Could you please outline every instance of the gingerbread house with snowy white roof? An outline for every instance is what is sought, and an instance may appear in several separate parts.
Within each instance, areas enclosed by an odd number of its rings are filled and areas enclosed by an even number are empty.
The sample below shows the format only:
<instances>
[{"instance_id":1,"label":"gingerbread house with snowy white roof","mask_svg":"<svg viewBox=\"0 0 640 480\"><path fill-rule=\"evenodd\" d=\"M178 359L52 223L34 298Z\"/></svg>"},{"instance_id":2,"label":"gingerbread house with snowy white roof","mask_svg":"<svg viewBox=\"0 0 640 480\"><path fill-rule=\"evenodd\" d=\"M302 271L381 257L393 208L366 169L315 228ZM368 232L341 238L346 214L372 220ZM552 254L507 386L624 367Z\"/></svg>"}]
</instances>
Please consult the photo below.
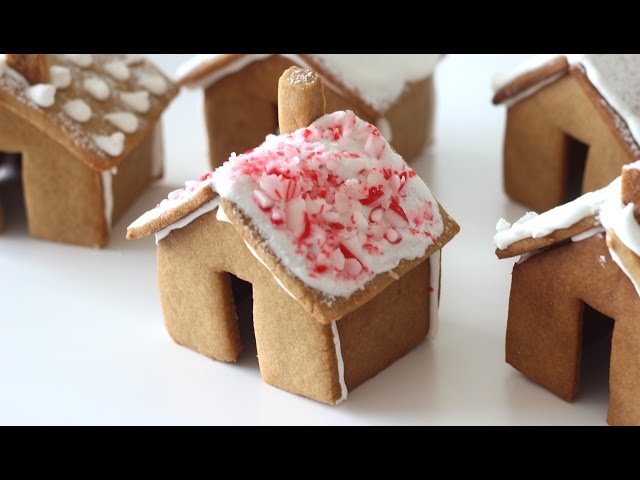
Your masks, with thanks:
<instances>
[{"instance_id":1,"label":"gingerbread house with snowy white roof","mask_svg":"<svg viewBox=\"0 0 640 480\"><path fill-rule=\"evenodd\" d=\"M216 360L235 362L241 350L231 279L235 276L253 285L253 318L261 375L268 384L332 405L345 399L349 390L370 379L435 331L439 298L441 249L458 231L458 227L437 202L426 185L382 137L377 128L348 110L322 116L304 127L278 136L270 135L262 145L242 155L233 155L222 167L179 190L129 226L128 239L156 233L158 278L166 328L176 342ZM304 82L320 82L316 75L302 77L293 69L291 88L295 90ZM302 103L293 94L291 102L295 105Z\"/></svg>"},{"instance_id":2,"label":"gingerbread house with snowy white roof","mask_svg":"<svg viewBox=\"0 0 640 480\"><path fill-rule=\"evenodd\" d=\"M618 425L640 425L640 162L623 167L622 175L606 187L539 215L528 214L512 225L503 220L499 220L495 240L498 258L521 257L513 269L506 340L506 361L533 380L567 401L573 400L579 389L583 334L594 320L591 314L598 313L610 319L613 327L609 376L610 392L608 423Z\"/></svg>"},{"instance_id":3,"label":"gingerbread house with snowy white roof","mask_svg":"<svg viewBox=\"0 0 640 480\"><path fill-rule=\"evenodd\" d=\"M212 168L220 166L232 152L241 153L258 144L270 133L276 133L278 127L277 84L282 72L293 65L308 68L321 74L326 87L327 112L351 109L361 118L377 126L396 150L409 161L416 157L431 140L434 109L433 72L441 55L437 54L199 54L178 69L178 83L190 87L204 89L205 117L208 131L210 157Z\"/></svg>"},{"instance_id":4,"label":"gingerbread house with snowy white roof","mask_svg":"<svg viewBox=\"0 0 640 480\"><path fill-rule=\"evenodd\" d=\"M640 54L582 54L578 55L549 55L534 57L509 75L496 78L494 103L507 105L507 118L504 145L504 188L510 197L536 211L544 211L577 198L583 193L603 188L619 175L621 166L640 159Z\"/></svg>"},{"instance_id":5,"label":"gingerbread house with snowy white roof","mask_svg":"<svg viewBox=\"0 0 640 480\"><path fill-rule=\"evenodd\" d=\"M150 182L160 177L163 171L162 136L159 117L179 90L168 78L147 60L138 55L92 54L8 54L0 59L0 153L20 154L21 172L28 224L32 235L49 240L88 246L104 246L108 241L111 226Z\"/></svg>"}]
</instances>

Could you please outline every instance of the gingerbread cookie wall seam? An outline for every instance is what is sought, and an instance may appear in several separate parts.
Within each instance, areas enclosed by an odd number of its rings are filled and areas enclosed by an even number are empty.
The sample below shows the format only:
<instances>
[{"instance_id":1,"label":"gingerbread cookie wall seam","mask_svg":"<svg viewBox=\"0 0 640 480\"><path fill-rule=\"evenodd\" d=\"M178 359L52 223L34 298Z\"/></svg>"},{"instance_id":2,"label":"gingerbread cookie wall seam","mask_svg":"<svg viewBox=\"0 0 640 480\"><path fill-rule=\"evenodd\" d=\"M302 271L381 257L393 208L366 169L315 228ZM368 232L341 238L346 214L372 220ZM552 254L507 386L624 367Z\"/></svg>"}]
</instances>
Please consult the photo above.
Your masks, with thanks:
<instances>
[{"instance_id":1,"label":"gingerbread cookie wall seam","mask_svg":"<svg viewBox=\"0 0 640 480\"><path fill-rule=\"evenodd\" d=\"M430 267L430 281L429 302L430 310L428 339L434 339L437 337L439 329L439 314L440 292L441 260L441 251L436 251L429 257Z\"/></svg>"},{"instance_id":2,"label":"gingerbread cookie wall seam","mask_svg":"<svg viewBox=\"0 0 640 480\"><path fill-rule=\"evenodd\" d=\"M336 321L331 323L331 325L333 342L335 350L338 372L338 377L341 390L341 395L339 399L335 402L336 405L347 399L348 395L348 389L344 377L344 361L342 356L342 352L340 340L340 336L338 330Z\"/></svg>"}]
</instances>

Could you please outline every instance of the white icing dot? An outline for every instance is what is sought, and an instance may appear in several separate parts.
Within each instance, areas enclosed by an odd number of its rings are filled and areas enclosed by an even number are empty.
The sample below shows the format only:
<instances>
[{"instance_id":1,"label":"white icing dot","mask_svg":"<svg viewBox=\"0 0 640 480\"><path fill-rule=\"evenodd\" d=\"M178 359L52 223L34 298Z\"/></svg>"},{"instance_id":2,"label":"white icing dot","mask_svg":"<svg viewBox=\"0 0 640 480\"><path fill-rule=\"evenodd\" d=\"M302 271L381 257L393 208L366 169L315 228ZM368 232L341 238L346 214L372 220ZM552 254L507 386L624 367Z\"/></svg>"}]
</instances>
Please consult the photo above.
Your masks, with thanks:
<instances>
[{"instance_id":1,"label":"white icing dot","mask_svg":"<svg viewBox=\"0 0 640 480\"><path fill-rule=\"evenodd\" d=\"M115 112L113 113L109 113L104 116L107 121L116 127L124 132L129 134L133 133L137 130L139 125L138 118L133 114L129 112Z\"/></svg>"},{"instance_id":2,"label":"white icing dot","mask_svg":"<svg viewBox=\"0 0 640 480\"><path fill-rule=\"evenodd\" d=\"M53 85L47 84L38 84L28 88L27 93L28 97L36 104L41 107L46 108L51 107L55 102L55 97L56 89Z\"/></svg>"},{"instance_id":3,"label":"white icing dot","mask_svg":"<svg viewBox=\"0 0 640 480\"><path fill-rule=\"evenodd\" d=\"M141 63L144 59L143 55L137 54L127 54L126 56L125 54L124 62L128 65L133 65Z\"/></svg>"},{"instance_id":4,"label":"white icing dot","mask_svg":"<svg viewBox=\"0 0 640 480\"><path fill-rule=\"evenodd\" d=\"M124 144L125 138L124 134L120 132L116 132L109 136L103 135L94 135L93 138L95 143L98 147L109 155L114 157L118 156L123 152L124 148Z\"/></svg>"},{"instance_id":5,"label":"white icing dot","mask_svg":"<svg viewBox=\"0 0 640 480\"><path fill-rule=\"evenodd\" d=\"M75 120L81 123L85 123L90 119L92 115L92 111L90 107L87 103L80 99L74 99L76 100L71 100L65 103L64 108L65 113Z\"/></svg>"},{"instance_id":6,"label":"white icing dot","mask_svg":"<svg viewBox=\"0 0 640 480\"><path fill-rule=\"evenodd\" d=\"M165 79L161 75L150 73L142 72L138 74L138 84L143 87L150 91L156 95L161 95L166 93L168 85Z\"/></svg>"},{"instance_id":7,"label":"white icing dot","mask_svg":"<svg viewBox=\"0 0 640 480\"><path fill-rule=\"evenodd\" d=\"M110 89L108 85L105 81L98 77L91 77L84 80L83 85L86 90L96 99L102 101L106 100L110 95Z\"/></svg>"},{"instance_id":8,"label":"white icing dot","mask_svg":"<svg viewBox=\"0 0 640 480\"><path fill-rule=\"evenodd\" d=\"M51 84L55 86L58 89L62 89L66 88L70 85L72 80L71 73L69 68L57 65L54 65L49 68L50 80Z\"/></svg>"},{"instance_id":9,"label":"white icing dot","mask_svg":"<svg viewBox=\"0 0 640 480\"><path fill-rule=\"evenodd\" d=\"M93 62L93 58L91 54L65 54L65 57L70 61L76 65L80 67L86 68L91 66Z\"/></svg>"},{"instance_id":10,"label":"white icing dot","mask_svg":"<svg viewBox=\"0 0 640 480\"><path fill-rule=\"evenodd\" d=\"M139 113L146 113L150 110L149 92L145 91L136 91L134 92L127 92L121 93L121 99L124 104L129 108Z\"/></svg>"},{"instance_id":11,"label":"white icing dot","mask_svg":"<svg viewBox=\"0 0 640 480\"><path fill-rule=\"evenodd\" d=\"M120 60L115 60L104 64L105 71L114 78L118 80L125 81L130 78L130 72L129 68L125 62Z\"/></svg>"}]
</instances>

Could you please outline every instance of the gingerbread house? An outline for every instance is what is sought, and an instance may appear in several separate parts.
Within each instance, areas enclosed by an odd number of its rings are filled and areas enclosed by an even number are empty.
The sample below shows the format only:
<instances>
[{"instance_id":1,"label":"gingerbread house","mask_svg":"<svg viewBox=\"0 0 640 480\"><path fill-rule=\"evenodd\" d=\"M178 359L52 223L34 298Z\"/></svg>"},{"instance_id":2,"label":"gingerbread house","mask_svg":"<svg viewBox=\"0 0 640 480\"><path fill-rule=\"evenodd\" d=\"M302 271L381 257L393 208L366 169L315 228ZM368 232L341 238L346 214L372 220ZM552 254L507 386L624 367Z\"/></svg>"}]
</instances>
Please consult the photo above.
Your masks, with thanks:
<instances>
[{"instance_id":1,"label":"gingerbread house","mask_svg":"<svg viewBox=\"0 0 640 480\"><path fill-rule=\"evenodd\" d=\"M622 176L603 189L588 193L571 202L539 215L529 214L512 225L503 220L499 221L495 238L498 258L521 256L513 270L506 340L506 361L533 380L567 401L573 400L579 389L583 328L587 328L586 312L598 312L613 321L609 382L610 388L608 423L616 425L640 425L640 162L624 167Z\"/></svg>"},{"instance_id":2,"label":"gingerbread house","mask_svg":"<svg viewBox=\"0 0 640 480\"><path fill-rule=\"evenodd\" d=\"M326 87L327 112L351 109L361 118L376 125L397 151L406 159L411 160L431 141L434 106L433 72L440 55L436 54L239 54L202 54L196 56L181 67L178 72L179 83L188 87L204 88L205 116L208 131L210 157L212 168L220 166L232 152L241 153L262 142L267 134L276 132L278 127L277 98L277 83L282 72L293 65L309 68L321 74Z\"/></svg>"},{"instance_id":3,"label":"gingerbread house","mask_svg":"<svg viewBox=\"0 0 640 480\"><path fill-rule=\"evenodd\" d=\"M640 159L640 98L636 87L640 79L640 54L584 54L576 55L535 57L510 75L497 79L494 103L507 105L507 116L504 146L504 187L507 194L513 199L536 211L544 211L577 198L583 193L603 188L619 175L621 166Z\"/></svg>"},{"instance_id":4,"label":"gingerbread house","mask_svg":"<svg viewBox=\"0 0 640 480\"><path fill-rule=\"evenodd\" d=\"M108 241L111 226L150 182L163 174L163 152L160 116L179 89L150 62L137 55L89 54L8 54L0 60L0 153L20 154L22 181L29 229L32 235L49 240L88 246L104 246Z\"/></svg>"},{"instance_id":5,"label":"gingerbread house","mask_svg":"<svg viewBox=\"0 0 640 480\"><path fill-rule=\"evenodd\" d=\"M156 233L159 286L166 329L176 342L218 361L235 362L241 350L232 285L234 276L252 284L253 291L253 318L259 363L264 381L279 388L332 405L346 399L347 393L394 362L436 329L440 281L440 250L458 231L458 227L437 202L426 185L390 146L376 127L348 111L333 112L310 123L322 102L306 101L303 96L318 89L319 78L297 68L285 73L288 105L300 113L292 123L282 117L281 130L288 132L287 125L305 126L278 136L270 135L262 145L242 155L233 155L223 166L170 195L155 209L145 214L129 227L128 239ZM281 112L291 111L281 103Z\"/></svg>"}]
</instances>

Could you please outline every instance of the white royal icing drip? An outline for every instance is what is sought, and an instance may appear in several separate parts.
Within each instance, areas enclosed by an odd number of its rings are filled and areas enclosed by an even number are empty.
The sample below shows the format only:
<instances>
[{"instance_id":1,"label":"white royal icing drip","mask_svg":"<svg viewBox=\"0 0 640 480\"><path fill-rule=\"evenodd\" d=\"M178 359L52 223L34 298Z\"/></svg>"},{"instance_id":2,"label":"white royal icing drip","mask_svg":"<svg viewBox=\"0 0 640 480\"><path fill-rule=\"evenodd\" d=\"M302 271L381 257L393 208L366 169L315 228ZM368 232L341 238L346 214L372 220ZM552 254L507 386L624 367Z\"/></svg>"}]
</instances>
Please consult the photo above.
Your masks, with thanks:
<instances>
[{"instance_id":1,"label":"white royal icing drip","mask_svg":"<svg viewBox=\"0 0 640 480\"><path fill-rule=\"evenodd\" d=\"M108 84L102 79L94 76L95 77L90 77L84 80L83 84L84 88L88 91L91 96L97 100L103 101L109 98L110 94L110 89Z\"/></svg>"},{"instance_id":2,"label":"white royal icing drip","mask_svg":"<svg viewBox=\"0 0 640 480\"><path fill-rule=\"evenodd\" d=\"M439 330L439 298L440 280L441 258L441 251L436 251L429 257L430 267L430 288L429 295L430 313L428 338L435 339Z\"/></svg>"},{"instance_id":3,"label":"white royal icing drip","mask_svg":"<svg viewBox=\"0 0 640 480\"><path fill-rule=\"evenodd\" d=\"M331 325L336 356L338 370L338 374L341 391L341 397L336 401L336 405L347 399L348 391L344 377L344 363L342 355L340 339L336 320Z\"/></svg>"},{"instance_id":4,"label":"white royal icing drip","mask_svg":"<svg viewBox=\"0 0 640 480\"><path fill-rule=\"evenodd\" d=\"M145 91L136 91L134 92L122 92L120 95L121 101L129 108L133 110L138 113L142 113L143 114L148 112L150 108L149 92Z\"/></svg>"},{"instance_id":5,"label":"white royal icing drip","mask_svg":"<svg viewBox=\"0 0 640 480\"><path fill-rule=\"evenodd\" d=\"M153 73L139 72L138 75L137 81L139 85L148 90L155 95L162 95L166 93L168 85L166 81L161 75Z\"/></svg>"},{"instance_id":6,"label":"white royal icing drip","mask_svg":"<svg viewBox=\"0 0 640 480\"><path fill-rule=\"evenodd\" d=\"M125 61L119 60L114 60L104 64L103 67L108 74L114 78L121 81L127 81L130 77L130 70Z\"/></svg>"},{"instance_id":7,"label":"white royal icing drip","mask_svg":"<svg viewBox=\"0 0 640 480\"><path fill-rule=\"evenodd\" d=\"M571 241L574 242L579 242L585 240L594 236L601 233L604 233L604 229L600 226L596 226L596 227L590 229L586 231L571 237Z\"/></svg>"},{"instance_id":8,"label":"white royal icing drip","mask_svg":"<svg viewBox=\"0 0 640 480\"><path fill-rule=\"evenodd\" d=\"M76 65L82 68L86 68L91 66L93 62L93 58L91 54L65 54L65 57L70 61Z\"/></svg>"},{"instance_id":9,"label":"white royal icing drip","mask_svg":"<svg viewBox=\"0 0 640 480\"><path fill-rule=\"evenodd\" d=\"M84 123L90 120L92 116L92 112L91 108L87 103L80 99L75 99L69 101L64 104L63 108L66 114L74 120L81 123Z\"/></svg>"},{"instance_id":10,"label":"white royal icing drip","mask_svg":"<svg viewBox=\"0 0 640 480\"><path fill-rule=\"evenodd\" d=\"M126 54L124 60L124 62L128 65L135 65L143 62L144 58L142 55L138 54Z\"/></svg>"},{"instance_id":11,"label":"white royal icing drip","mask_svg":"<svg viewBox=\"0 0 640 480\"><path fill-rule=\"evenodd\" d=\"M32 86L27 89L27 95L31 101L32 101L37 105L44 108L48 108L54 105L55 101L55 97L56 89L53 85L47 84L38 84L33 86Z\"/></svg>"},{"instance_id":12,"label":"white royal icing drip","mask_svg":"<svg viewBox=\"0 0 640 480\"><path fill-rule=\"evenodd\" d=\"M93 138L95 145L112 157L116 157L122 154L124 147L125 138L124 134L120 132L116 132L109 136L103 135L94 135Z\"/></svg>"},{"instance_id":13,"label":"white royal icing drip","mask_svg":"<svg viewBox=\"0 0 640 480\"><path fill-rule=\"evenodd\" d=\"M58 89L64 89L68 87L71 83L72 79L71 72L69 68L57 65L52 65L49 69L50 83Z\"/></svg>"},{"instance_id":14,"label":"white royal icing drip","mask_svg":"<svg viewBox=\"0 0 640 480\"><path fill-rule=\"evenodd\" d=\"M166 237L174 230L182 228L188 225L201 216L219 207L220 197L216 197L200 207L186 216L174 223L155 233L156 243L157 244Z\"/></svg>"},{"instance_id":15,"label":"white royal icing drip","mask_svg":"<svg viewBox=\"0 0 640 480\"><path fill-rule=\"evenodd\" d=\"M127 112L112 112L104 115L105 120L119 129L123 132L129 134L135 133L138 130L139 124L138 118L133 113Z\"/></svg>"},{"instance_id":16,"label":"white royal icing drip","mask_svg":"<svg viewBox=\"0 0 640 480\"><path fill-rule=\"evenodd\" d=\"M102 184L103 195L104 215L105 224L107 227L108 231L111 231L112 224L113 206L114 205L113 198L112 177L114 173L110 170L106 170L101 172Z\"/></svg>"}]
</instances>

